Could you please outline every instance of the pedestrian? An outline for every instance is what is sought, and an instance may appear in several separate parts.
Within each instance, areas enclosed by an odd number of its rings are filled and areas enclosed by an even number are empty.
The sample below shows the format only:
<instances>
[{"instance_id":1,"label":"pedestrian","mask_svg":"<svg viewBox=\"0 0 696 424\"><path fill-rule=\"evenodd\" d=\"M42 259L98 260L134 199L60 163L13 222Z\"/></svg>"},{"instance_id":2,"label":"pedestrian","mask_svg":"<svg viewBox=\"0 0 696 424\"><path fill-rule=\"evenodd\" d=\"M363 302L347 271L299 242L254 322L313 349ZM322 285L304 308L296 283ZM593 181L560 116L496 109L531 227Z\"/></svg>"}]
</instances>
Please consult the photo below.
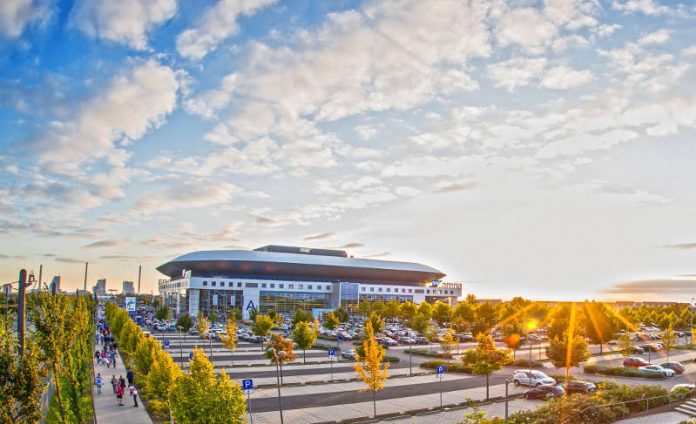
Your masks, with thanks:
<instances>
[{"instance_id":1,"label":"pedestrian","mask_svg":"<svg viewBox=\"0 0 696 424\"><path fill-rule=\"evenodd\" d=\"M125 380L122 374L119 379L119 383L118 386L125 390L126 384Z\"/></svg>"},{"instance_id":2,"label":"pedestrian","mask_svg":"<svg viewBox=\"0 0 696 424\"><path fill-rule=\"evenodd\" d=\"M138 395L137 388L136 390L135 386L131 385L129 389L130 391L131 396L133 397L134 403L134 407L138 407L138 403L137 399Z\"/></svg>"},{"instance_id":3,"label":"pedestrian","mask_svg":"<svg viewBox=\"0 0 696 424\"><path fill-rule=\"evenodd\" d=\"M130 370L129 369L126 375L126 376L128 383L129 386L132 386L134 381L134 373Z\"/></svg>"},{"instance_id":4,"label":"pedestrian","mask_svg":"<svg viewBox=\"0 0 696 424\"><path fill-rule=\"evenodd\" d=\"M122 400L123 396L124 389L119 384L116 388L116 394L118 405L119 406L123 406Z\"/></svg>"},{"instance_id":5,"label":"pedestrian","mask_svg":"<svg viewBox=\"0 0 696 424\"><path fill-rule=\"evenodd\" d=\"M101 389L103 384L103 380L100 374L101 373L98 373L96 378L95 379L95 385L96 385L98 390L98 394L100 395L102 394Z\"/></svg>"},{"instance_id":6,"label":"pedestrian","mask_svg":"<svg viewBox=\"0 0 696 424\"><path fill-rule=\"evenodd\" d=\"M112 355L113 367L116 368L116 352L114 351L112 351Z\"/></svg>"},{"instance_id":7,"label":"pedestrian","mask_svg":"<svg viewBox=\"0 0 696 424\"><path fill-rule=\"evenodd\" d=\"M116 395L116 388L118 384L118 380L117 380L115 375L114 374L111 380L111 383L114 395L115 393Z\"/></svg>"},{"instance_id":8,"label":"pedestrian","mask_svg":"<svg viewBox=\"0 0 696 424\"><path fill-rule=\"evenodd\" d=\"M100 357L100 353L97 349L97 351L95 351L95 361L96 359L97 363L99 363Z\"/></svg>"}]
</instances>

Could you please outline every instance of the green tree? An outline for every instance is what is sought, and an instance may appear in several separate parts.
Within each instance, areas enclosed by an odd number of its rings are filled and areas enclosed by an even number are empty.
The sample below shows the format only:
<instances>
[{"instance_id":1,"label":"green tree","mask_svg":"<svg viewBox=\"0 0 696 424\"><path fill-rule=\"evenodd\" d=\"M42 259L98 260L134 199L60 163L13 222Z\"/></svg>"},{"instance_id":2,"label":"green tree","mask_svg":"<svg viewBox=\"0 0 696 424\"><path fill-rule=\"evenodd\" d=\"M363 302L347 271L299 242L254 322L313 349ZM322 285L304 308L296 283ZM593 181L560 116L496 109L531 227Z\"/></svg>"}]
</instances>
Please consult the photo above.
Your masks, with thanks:
<instances>
[{"instance_id":1,"label":"green tree","mask_svg":"<svg viewBox=\"0 0 696 424\"><path fill-rule=\"evenodd\" d=\"M383 363L385 353L383 348L376 341L374 337L374 331L371 320L368 320L365 325L365 337L362 346L363 355L356 354L356 362L354 368L359 378L365 383L366 387L359 392L369 391L368 390L372 392L374 417L376 417L376 392L384 388L384 382L388 377L389 363Z\"/></svg>"},{"instance_id":2,"label":"green tree","mask_svg":"<svg viewBox=\"0 0 696 424\"><path fill-rule=\"evenodd\" d=\"M459 349L459 342L452 328L447 328L443 334L440 340L440 346L443 352L449 361L452 355L452 352Z\"/></svg>"},{"instance_id":3,"label":"green tree","mask_svg":"<svg viewBox=\"0 0 696 424\"><path fill-rule=\"evenodd\" d=\"M374 332L379 333L383 331L385 326L385 324L381 317L377 313L373 311L374 312L371 312L369 316L365 322L365 326L366 328L368 322L370 322Z\"/></svg>"},{"instance_id":4,"label":"green tree","mask_svg":"<svg viewBox=\"0 0 696 424\"><path fill-rule=\"evenodd\" d=\"M435 321L442 326L450 323L452 316L453 311L451 305L443 302L437 302L434 307L432 312L432 316Z\"/></svg>"},{"instance_id":5,"label":"green tree","mask_svg":"<svg viewBox=\"0 0 696 424\"><path fill-rule=\"evenodd\" d=\"M152 364L150 371L147 375L146 384L148 394L156 399L168 402L168 398L170 389L173 385L174 381L182 374L181 369L172 359L170 355L161 350L156 353L156 357Z\"/></svg>"},{"instance_id":6,"label":"green tree","mask_svg":"<svg viewBox=\"0 0 696 424\"><path fill-rule=\"evenodd\" d=\"M177 327L181 327L181 331L186 332L188 332L194 325L193 319L192 318L189 314L185 313L181 315L180 315L176 323Z\"/></svg>"},{"instance_id":7,"label":"green tree","mask_svg":"<svg viewBox=\"0 0 696 424\"><path fill-rule=\"evenodd\" d=\"M165 305L158 309L157 310L155 315L158 320L162 321L169 320L171 316L171 312L167 306Z\"/></svg>"},{"instance_id":8,"label":"green tree","mask_svg":"<svg viewBox=\"0 0 696 424\"><path fill-rule=\"evenodd\" d=\"M137 346L133 355L133 360L139 373L144 376L148 374L154 361L156 360L156 352L161 350L159 343L150 337L145 339Z\"/></svg>"},{"instance_id":9,"label":"green tree","mask_svg":"<svg viewBox=\"0 0 696 424\"><path fill-rule=\"evenodd\" d=\"M432 318L433 314L432 306L428 303L426 302L422 302L418 307L418 314L428 318L428 319Z\"/></svg>"},{"instance_id":10,"label":"green tree","mask_svg":"<svg viewBox=\"0 0 696 424\"><path fill-rule=\"evenodd\" d=\"M632 339L630 333L623 333L617 340L618 346L622 356L627 357L632 355L634 351Z\"/></svg>"},{"instance_id":11,"label":"green tree","mask_svg":"<svg viewBox=\"0 0 696 424\"><path fill-rule=\"evenodd\" d=\"M590 357L590 353L588 349L588 345L584 338L579 335L569 335L567 330L561 338L556 337L549 340L549 345L546 350L547 356L555 367L565 367L566 371L566 381L569 377L569 370L571 366L578 366L580 362L584 362Z\"/></svg>"},{"instance_id":12,"label":"green tree","mask_svg":"<svg viewBox=\"0 0 696 424\"><path fill-rule=\"evenodd\" d=\"M478 343L476 349L468 349L462 357L464 365L471 367L473 375L486 375L486 400L489 400L489 378L490 374L501 369L505 365L510 363L509 351L497 349L491 336L486 334L480 334L478 337Z\"/></svg>"},{"instance_id":13,"label":"green tree","mask_svg":"<svg viewBox=\"0 0 696 424\"><path fill-rule=\"evenodd\" d=\"M245 424L246 403L242 390L236 382L232 381L223 370L217 376L212 365L201 349L196 348L194 351L189 374L182 374L176 378L169 394L169 402L173 418L180 424Z\"/></svg>"},{"instance_id":14,"label":"green tree","mask_svg":"<svg viewBox=\"0 0 696 424\"><path fill-rule=\"evenodd\" d=\"M497 313L495 305L489 302L485 302L476 307L476 316L472 326L472 332L475 336L481 333L488 334L492 328L497 324Z\"/></svg>"},{"instance_id":15,"label":"green tree","mask_svg":"<svg viewBox=\"0 0 696 424\"><path fill-rule=\"evenodd\" d=\"M400 304L398 300L394 299L385 304L384 315L385 319L389 320L393 320L398 317L400 308Z\"/></svg>"},{"instance_id":16,"label":"green tree","mask_svg":"<svg viewBox=\"0 0 696 424\"><path fill-rule=\"evenodd\" d=\"M274 325L273 320L269 316L265 315L257 315L255 321L251 326L252 331L256 336L267 337ZM263 343L260 348L263 349Z\"/></svg>"},{"instance_id":17,"label":"green tree","mask_svg":"<svg viewBox=\"0 0 696 424\"><path fill-rule=\"evenodd\" d=\"M297 308L294 313L292 319L292 323L294 328L299 322L311 322L313 319L312 313L303 309Z\"/></svg>"},{"instance_id":18,"label":"green tree","mask_svg":"<svg viewBox=\"0 0 696 424\"><path fill-rule=\"evenodd\" d=\"M336 329L340 324L339 320L333 312L329 312L326 316L324 320L324 325L327 329L332 330Z\"/></svg>"},{"instance_id":19,"label":"green tree","mask_svg":"<svg viewBox=\"0 0 696 424\"><path fill-rule=\"evenodd\" d=\"M227 321L225 334L220 334L220 339L227 349L234 350L236 347L238 337L236 332L237 328L237 322L231 318Z\"/></svg>"},{"instance_id":20,"label":"green tree","mask_svg":"<svg viewBox=\"0 0 696 424\"><path fill-rule=\"evenodd\" d=\"M667 355L667 361L669 361L670 351L674 349L677 345L677 340L676 335L673 329L670 324L662 334L661 339L662 344L665 351Z\"/></svg>"},{"instance_id":21,"label":"green tree","mask_svg":"<svg viewBox=\"0 0 696 424\"><path fill-rule=\"evenodd\" d=\"M412 326L413 319L415 318L417 311L417 307L412 301L407 301L400 305L399 315L402 320L410 326Z\"/></svg>"},{"instance_id":22,"label":"green tree","mask_svg":"<svg viewBox=\"0 0 696 424\"><path fill-rule=\"evenodd\" d=\"M197 318L196 327L199 333L199 336L204 339L208 337L208 335L210 328L210 324L207 318L204 317L202 313L199 313Z\"/></svg>"},{"instance_id":23,"label":"green tree","mask_svg":"<svg viewBox=\"0 0 696 424\"><path fill-rule=\"evenodd\" d=\"M591 343L600 345L600 356L603 352L603 344L612 339L615 332L614 321L607 308L603 303L589 302L585 301L583 305L585 328L585 335L589 338Z\"/></svg>"},{"instance_id":24,"label":"green tree","mask_svg":"<svg viewBox=\"0 0 696 424\"><path fill-rule=\"evenodd\" d=\"M292 332L291 336L293 341L297 344L299 348L303 350L303 363L306 363L306 350L311 348L316 342L318 334L318 331L314 331L307 322L302 321L297 324Z\"/></svg>"},{"instance_id":25,"label":"green tree","mask_svg":"<svg viewBox=\"0 0 696 424\"><path fill-rule=\"evenodd\" d=\"M294 352L293 341L284 337L279 334L272 334L264 352L264 356L272 362L270 363L278 363L280 370L280 376L281 386L283 383L282 365L289 363L297 359L298 357Z\"/></svg>"},{"instance_id":26,"label":"green tree","mask_svg":"<svg viewBox=\"0 0 696 424\"><path fill-rule=\"evenodd\" d=\"M367 301L364 301L359 303L358 308L358 312L361 316L366 317L372 310L372 303L371 303Z\"/></svg>"},{"instance_id":27,"label":"green tree","mask_svg":"<svg viewBox=\"0 0 696 424\"><path fill-rule=\"evenodd\" d=\"M210 323L216 323L218 316L217 312L214 310L212 311L211 311L208 317Z\"/></svg>"},{"instance_id":28,"label":"green tree","mask_svg":"<svg viewBox=\"0 0 696 424\"><path fill-rule=\"evenodd\" d=\"M350 318L349 313L342 307L338 307L340 308L335 309L334 313L336 317L341 322L339 323L344 323L348 321Z\"/></svg>"}]
</instances>

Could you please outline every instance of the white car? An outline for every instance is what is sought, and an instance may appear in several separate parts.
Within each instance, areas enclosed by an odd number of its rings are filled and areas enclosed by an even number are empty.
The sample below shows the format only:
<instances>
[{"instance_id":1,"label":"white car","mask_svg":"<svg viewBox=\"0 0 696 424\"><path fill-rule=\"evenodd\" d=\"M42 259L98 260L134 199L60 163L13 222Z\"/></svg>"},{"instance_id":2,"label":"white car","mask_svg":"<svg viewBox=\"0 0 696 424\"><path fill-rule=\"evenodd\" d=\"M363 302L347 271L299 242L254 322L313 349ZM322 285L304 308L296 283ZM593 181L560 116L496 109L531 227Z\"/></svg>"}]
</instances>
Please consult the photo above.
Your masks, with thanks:
<instances>
[{"instance_id":1,"label":"white car","mask_svg":"<svg viewBox=\"0 0 696 424\"><path fill-rule=\"evenodd\" d=\"M672 377L676 374L672 369L664 368L658 365L650 365L648 366L639 367L638 370L646 374L658 374L664 377Z\"/></svg>"},{"instance_id":2,"label":"white car","mask_svg":"<svg viewBox=\"0 0 696 424\"><path fill-rule=\"evenodd\" d=\"M513 382L515 386L521 385L525 385L533 387L544 385L556 385L556 380L552 378L540 371L534 370L531 371L527 370L516 370L513 374Z\"/></svg>"}]
</instances>

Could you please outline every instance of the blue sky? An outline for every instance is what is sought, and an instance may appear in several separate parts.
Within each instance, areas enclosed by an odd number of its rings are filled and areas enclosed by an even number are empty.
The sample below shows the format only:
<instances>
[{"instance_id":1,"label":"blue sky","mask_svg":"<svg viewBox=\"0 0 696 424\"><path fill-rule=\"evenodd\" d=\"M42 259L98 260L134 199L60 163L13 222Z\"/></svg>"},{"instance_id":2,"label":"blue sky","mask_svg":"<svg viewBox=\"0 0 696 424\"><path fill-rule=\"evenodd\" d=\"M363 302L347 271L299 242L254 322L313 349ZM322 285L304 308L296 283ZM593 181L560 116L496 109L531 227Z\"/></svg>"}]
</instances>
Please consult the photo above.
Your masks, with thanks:
<instances>
[{"instance_id":1,"label":"blue sky","mask_svg":"<svg viewBox=\"0 0 696 424\"><path fill-rule=\"evenodd\" d=\"M696 273L696 141L696 8L693 3L650 0L445 1L330 1L233 0L185 2L174 0L5 0L0 7L0 280L13 281L20 267L37 270L43 263L46 275L62 274L66 289L81 286L83 261L90 261L90 282L105 276L113 289L136 277L138 264L143 264L145 291L153 290L158 276L154 266L193 249L251 248L270 243L342 248L357 256L422 262L437 267L481 297L690 299Z\"/></svg>"}]
</instances>

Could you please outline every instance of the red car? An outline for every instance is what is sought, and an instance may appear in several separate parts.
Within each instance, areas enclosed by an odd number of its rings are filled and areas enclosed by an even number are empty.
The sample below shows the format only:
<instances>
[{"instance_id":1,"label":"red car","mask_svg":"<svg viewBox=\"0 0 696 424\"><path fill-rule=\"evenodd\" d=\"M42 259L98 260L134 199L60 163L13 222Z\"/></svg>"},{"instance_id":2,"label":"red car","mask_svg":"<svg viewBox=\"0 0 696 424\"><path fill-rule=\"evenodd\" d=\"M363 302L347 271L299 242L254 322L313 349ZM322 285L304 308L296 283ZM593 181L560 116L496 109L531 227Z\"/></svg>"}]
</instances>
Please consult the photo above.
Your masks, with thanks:
<instances>
[{"instance_id":1,"label":"red car","mask_svg":"<svg viewBox=\"0 0 696 424\"><path fill-rule=\"evenodd\" d=\"M651 364L641 358L635 357L629 357L624 359L623 364L624 367L638 367L647 366Z\"/></svg>"}]
</instances>

